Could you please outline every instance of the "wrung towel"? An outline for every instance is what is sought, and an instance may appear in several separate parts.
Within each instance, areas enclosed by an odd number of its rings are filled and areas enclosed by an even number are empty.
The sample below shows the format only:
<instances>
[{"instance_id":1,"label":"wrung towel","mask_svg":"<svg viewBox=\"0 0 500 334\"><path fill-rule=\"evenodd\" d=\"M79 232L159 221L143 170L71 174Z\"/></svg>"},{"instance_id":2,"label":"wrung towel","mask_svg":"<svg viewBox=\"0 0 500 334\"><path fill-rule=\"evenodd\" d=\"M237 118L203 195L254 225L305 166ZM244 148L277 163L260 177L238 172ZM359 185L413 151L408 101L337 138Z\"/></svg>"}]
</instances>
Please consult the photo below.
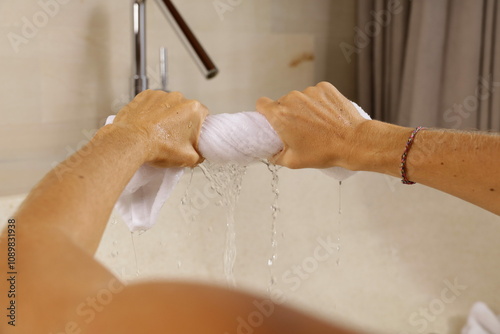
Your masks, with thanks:
<instances>
[{"instance_id":1,"label":"wrung towel","mask_svg":"<svg viewBox=\"0 0 500 334\"><path fill-rule=\"evenodd\" d=\"M478 302L473 305L468 317L466 326L462 330L461 334L500 334L500 316L495 315L488 307L487 305L481 302Z\"/></svg>"},{"instance_id":2,"label":"wrung towel","mask_svg":"<svg viewBox=\"0 0 500 334\"><path fill-rule=\"evenodd\" d=\"M257 112L239 112L241 113L209 115L203 123L198 144L199 151L206 160L217 163L226 163L231 162L243 165L269 158L276 154L283 148L283 144L277 134L264 116ZM184 168L170 168L166 169L143 165L135 174L122 193L115 207L120 214L131 231L146 230L151 228L155 223L161 208L180 179L183 174ZM343 180L355 173L339 167L334 167L321 170L326 174L339 180ZM353 103L361 115L367 119L371 119L357 104ZM109 116L105 124L111 124L116 116Z\"/></svg>"}]
</instances>

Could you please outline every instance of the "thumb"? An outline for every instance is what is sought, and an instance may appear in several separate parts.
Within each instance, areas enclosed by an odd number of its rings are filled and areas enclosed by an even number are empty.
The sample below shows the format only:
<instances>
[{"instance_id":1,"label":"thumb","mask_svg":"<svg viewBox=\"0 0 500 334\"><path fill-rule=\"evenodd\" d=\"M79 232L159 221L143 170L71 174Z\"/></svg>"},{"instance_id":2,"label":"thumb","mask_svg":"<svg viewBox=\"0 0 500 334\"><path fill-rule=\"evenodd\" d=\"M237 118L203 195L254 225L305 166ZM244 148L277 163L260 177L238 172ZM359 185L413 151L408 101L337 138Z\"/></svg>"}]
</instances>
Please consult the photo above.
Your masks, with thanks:
<instances>
[{"instance_id":1,"label":"thumb","mask_svg":"<svg viewBox=\"0 0 500 334\"><path fill-rule=\"evenodd\" d=\"M300 166L298 165L292 150L285 146L283 149L272 157L268 159L269 161L270 162L276 165L283 166L292 169L300 168Z\"/></svg>"},{"instance_id":2,"label":"thumb","mask_svg":"<svg viewBox=\"0 0 500 334\"><path fill-rule=\"evenodd\" d=\"M262 97L258 99L256 103L256 110L260 113L267 117L268 113L269 115L271 111L270 105L271 106L275 101L267 97Z\"/></svg>"}]
</instances>

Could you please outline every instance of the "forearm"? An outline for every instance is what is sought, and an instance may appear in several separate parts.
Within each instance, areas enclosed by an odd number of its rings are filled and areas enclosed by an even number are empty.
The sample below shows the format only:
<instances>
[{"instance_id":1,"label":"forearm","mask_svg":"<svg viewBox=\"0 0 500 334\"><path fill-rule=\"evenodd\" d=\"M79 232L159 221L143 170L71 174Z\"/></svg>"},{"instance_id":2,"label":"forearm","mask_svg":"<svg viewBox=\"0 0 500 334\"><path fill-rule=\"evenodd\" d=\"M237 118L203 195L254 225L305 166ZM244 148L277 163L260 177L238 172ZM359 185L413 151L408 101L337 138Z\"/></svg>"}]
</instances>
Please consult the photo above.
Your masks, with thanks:
<instances>
[{"instance_id":1,"label":"forearm","mask_svg":"<svg viewBox=\"0 0 500 334\"><path fill-rule=\"evenodd\" d=\"M500 214L500 148L500 136L493 134L444 130L428 129L418 133L408 154L406 166L407 176L410 180L438 189L477 205L496 214ZM372 171L400 177L400 161L407 140L411 133L412 129L375 121L370 121L361 125L359 130L360 145L359 149L360 155L356 157L358 164L354 169Z\"/></svg>"},{"instance_id":2,"label":"forearm","mask_svg":"<svg viewBox=\"0 0 500 334\"><path fill-rule=\"evenodd\" d=\"M59 165L46 176L31 192L15 215L16 220L25 227L32 226L43 226L48 233L54 229L60 229L78 245L91 253L95 252L98 245L114 204L125 186L135 172L145 160L145 148L141 141L135 136L131 136L127 129L119 126L110 125L101 129L87 145Z\"/></svg>"}]
</instances>

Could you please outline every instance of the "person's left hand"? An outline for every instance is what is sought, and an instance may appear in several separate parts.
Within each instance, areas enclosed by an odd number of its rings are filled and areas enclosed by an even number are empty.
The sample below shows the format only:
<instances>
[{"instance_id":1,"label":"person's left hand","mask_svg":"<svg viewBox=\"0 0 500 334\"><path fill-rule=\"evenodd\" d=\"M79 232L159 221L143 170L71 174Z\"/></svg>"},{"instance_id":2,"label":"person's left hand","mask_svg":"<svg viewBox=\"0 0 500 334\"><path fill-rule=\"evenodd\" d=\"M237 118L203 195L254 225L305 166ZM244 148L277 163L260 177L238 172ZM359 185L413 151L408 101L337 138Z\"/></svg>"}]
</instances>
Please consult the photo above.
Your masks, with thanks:
<instances>
[{"instance_id":1,"label":"person's left hand","mask_svg":"<svg viewBox=\"0 0 500 334\"><path fill-rule=\"evenodd\" d=\"M201 126L208 113L207 108L198 101L186 99L181 93L177 92L168 93L161 91L146 90L138 95L118 113L112 124L129 129L138 139L143 141L148 152L146 162L158 167L193 167L204 160L197 150L198 140Z\"/></svg>"}]
</instances>

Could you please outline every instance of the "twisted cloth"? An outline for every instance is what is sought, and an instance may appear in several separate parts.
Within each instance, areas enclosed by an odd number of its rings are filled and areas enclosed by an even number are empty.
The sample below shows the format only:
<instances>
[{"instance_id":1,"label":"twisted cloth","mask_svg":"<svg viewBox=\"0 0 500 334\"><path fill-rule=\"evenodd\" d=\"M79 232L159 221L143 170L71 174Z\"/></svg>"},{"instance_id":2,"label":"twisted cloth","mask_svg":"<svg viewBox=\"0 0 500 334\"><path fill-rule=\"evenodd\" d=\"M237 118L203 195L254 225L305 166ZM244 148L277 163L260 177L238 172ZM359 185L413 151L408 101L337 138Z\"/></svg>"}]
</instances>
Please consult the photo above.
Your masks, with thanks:
<instances>
[{"instance_id":1,"label":"twisted cloth","mask_svg":"<svg viewBox=\"0 0 500 334\"><path fill-rule=\"evenodd\" d=\"M257 112L239 112L241 113L209 115L202 125L198 147L201 154L206 160L217 163L235 163L243 165L269 158L282 150L283 144L275 131L264 116ZM184 168L157 168L143 164L132 178L121 195L115 207L122 217L131 231L146 230L152 227L155 223L161 208L180 179L183 174ZM321 170L326 174L340 180L345 179L354 173L342 168L335 167ZM369 119L369 117L360 107L353 103L359 112L364 118ZM106 125L113 122L114 116L109 116Z\"/></svg>"}]
</instances>

